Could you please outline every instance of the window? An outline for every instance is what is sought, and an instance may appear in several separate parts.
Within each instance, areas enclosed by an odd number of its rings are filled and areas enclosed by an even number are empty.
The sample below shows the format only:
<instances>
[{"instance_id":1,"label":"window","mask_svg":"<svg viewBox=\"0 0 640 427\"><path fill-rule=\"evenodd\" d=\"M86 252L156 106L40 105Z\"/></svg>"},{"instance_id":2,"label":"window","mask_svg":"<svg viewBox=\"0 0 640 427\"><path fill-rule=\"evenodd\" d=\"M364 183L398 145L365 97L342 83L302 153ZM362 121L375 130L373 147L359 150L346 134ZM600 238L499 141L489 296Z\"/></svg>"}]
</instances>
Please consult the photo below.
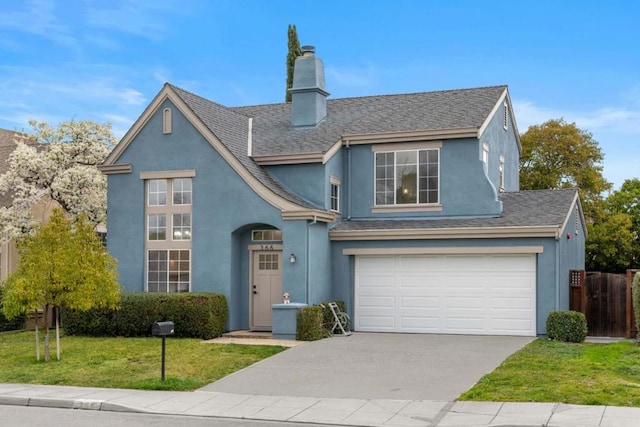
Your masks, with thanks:
<instances>
[{"instance_id":1,"label":"window","mask_svg":"<svg viewBox=\"0 0 640 427\"><path fill-rule=\"evenodd\" d=\"M182 178L178 179L173 179L173 205L190 205L191 203L192 194L191 179L189 178Z\"/></svg>"},{"instance_id":2,"label":"window","mask_svg":"<svg viewBox=\"0 0 640 427\"><path fill-rule=\"evenodd\" d=\"M258 266L259 270L279 270L279 254L259 254L259 264Z\"/></svg>"},{"instance_id":3,"label":"window","mask_svg":"<svg viewBox=\"0 0 640 427\"><path fill-rule=\"evenodd\" d=\"M271 229L269 230L252 230L252 241L282 241L282 230Z\"/></svg>"},{"instance_id":4,"label":"window","mask_svg":"<svg viewBox=\"0 0 640 427\"><path fill-rule=\"evenodd\" d=\"M172 221L173 225L172 230L173 240L191 240L191 214L180 213L182 214L173 214Z\"/></svg>"},{"instance_id":5,"label":"window","mask_svg":"<svg viewBox=\"0 0 640 427\"><path fill-rule=\"evenodd\" d=\"M166 240L166 214L149 214L148 217L148 240L158 241L159 240Z\"/></svg>"},{"instance_id":6,"label":"window","mask_svg":"<svg viewBox=\"0 0 640 427\"><path fill-rule=\"evenodd\" d=\"M166 205L167 185L167 180L161 179L163 180L149 180L148 185L148 206L162 206Z\"/></svg>"},{"instance_id":7,"label":"window","mask_svg":"<svg viewBox=\"0 0 640 427\"><path fill-rule=\"evenodd\" d=\"M340 185L341 181L337 178L332 176L330 179L330 210L336 212L340 212Z\"/></svg>"},{"instance_id":8,"label":"window","mask_svg":"<svg viewBox=\"0 0 640 427\"><path fill-rule=\"evenodd\" d=\"M375 205L439 204L439 149L428 149L426 150L413 150L390 152L376 152L375 181Z\"/></svg>"},{"instance_id":9,"label":"window","mask_svg":"<svg viewBox=\"0 0 640 427\"><path fill-rule=\"evenodd\" d=\"M170 134L172 131L172 112L170 108L165 108L163 111L163 116L162 114L163 122L163 134Z\"/></svg>"},{"instance_id":10,"label":"window","mask_svg":"<svg viewBox=\"0 0 640 427\"><path fill-rule=\"evenodd\" d=\"M148 292L189 292L190 276L190 250L148 250L148 276L147 280L148 286Z\"/></svg>"},{"instance_id":11,"label":"window","mask_svg":"<svg viewBox=\"0 0 640 427\"><path fill-rule=\"evenodd\" d=\"M489 172L488 171L489 155L489 147L487 144L483 144L483 150L482 157L483 165L485 173Z\"/></svg>"},{"instance_id":12,"label":"window","mask_svg":"<svg viewBox=\"0 0 640 427\"><path fill-rule=\"evenodd\" d=\"M177 173L153 173L140 174L142 178L146 180L146 247L147 258L146 273L147 291L152 292L189 292L191 287L190 280L190 255L192 235L192 195L192 178ZM164 174L169 178L162 178Z\"/></svg>"},{"instance_id":13,"label":"window","mask_svg":"<svg viewBox=\"0 0 640 427\"><path fill-rule=\"evenodd\" d=\"M506 131L508 128L508 106L506 102L503 105L503 127Z\"/></svg>"},{"instance_id":14,"label":"window","mask_svg":"<svg viewBox=\"0 0 640 427\"><path fill-rule=\"evenodd\" d=\"M505 187L505 161L503 156L500 156L499 173L499 187L501 191L503 191Z\"/></svg>"}]
</instances>

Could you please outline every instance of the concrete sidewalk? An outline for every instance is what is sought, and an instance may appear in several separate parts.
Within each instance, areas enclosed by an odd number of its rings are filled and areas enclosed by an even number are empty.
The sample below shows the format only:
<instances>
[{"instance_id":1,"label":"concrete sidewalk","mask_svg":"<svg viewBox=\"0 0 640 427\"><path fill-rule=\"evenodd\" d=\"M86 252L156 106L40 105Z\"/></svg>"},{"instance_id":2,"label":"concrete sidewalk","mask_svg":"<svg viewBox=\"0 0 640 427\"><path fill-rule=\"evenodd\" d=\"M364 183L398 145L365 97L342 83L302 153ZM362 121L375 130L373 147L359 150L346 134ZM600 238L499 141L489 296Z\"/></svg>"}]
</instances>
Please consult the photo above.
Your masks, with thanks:
<instances>
[{"instance_id":1,"label":"concrete sidewalk","mask_svg":"<svg viewBox=\"0 0 640 427\"><path fill-rule=\"evenodd\" d=\"M15 384L2 383L0 387L0 404L7 405L32 406L74 409L218 417L263 420L362 426L417 426L432 427L495 426L628 427L640 425L640 408L571 405L552 403L453 402L439 401L364 399L346 399L252 395L202 391L187 392L151 391Z\"/></svg>"}]
</instances>

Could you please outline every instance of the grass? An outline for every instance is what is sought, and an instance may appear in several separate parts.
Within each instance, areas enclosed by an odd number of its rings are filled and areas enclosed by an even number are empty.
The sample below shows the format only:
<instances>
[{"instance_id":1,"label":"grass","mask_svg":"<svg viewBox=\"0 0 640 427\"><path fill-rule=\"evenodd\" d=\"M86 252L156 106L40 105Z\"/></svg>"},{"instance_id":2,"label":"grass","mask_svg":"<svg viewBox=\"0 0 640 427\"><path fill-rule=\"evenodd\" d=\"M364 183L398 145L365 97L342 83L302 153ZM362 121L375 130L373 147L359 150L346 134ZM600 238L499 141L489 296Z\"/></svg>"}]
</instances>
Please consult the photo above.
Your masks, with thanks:
<instances>
[{"instance_id":1,"label":"grass","mask_svg":"<svg viewBox=\"0 0 640 427\"><path fill-rule=\"evenodd\" d=\"M574 344L540 339L531 343L507 359L493 372L485 376L471 389L459 397L460 400L494 401L547 402L560 402L585 405L604 405L640 407L640 347L630 342L621 342L610 344L596 344L590 343Z\"/></svg>"},{"instance_id":2,"label":"grass","mask_svg":"<svg viewBox=\"0 0 640 427\"><path fill-rule=\"evenodd\" d=\"M61 361L55 360L55 333L52 333L51 354L52 360L48 363L36 361L34 332L0 333L0 382L57 385L67 385L135 389L173 390L186 391L196 389L282 351L287 348L278 346L251 346L205 343L197 339L186 339L166 338L165 382L161 382L161 338L99 338L70 336L61 338ZM41 347L44 339L41 333Z\"/></svg>"}]
</instances>

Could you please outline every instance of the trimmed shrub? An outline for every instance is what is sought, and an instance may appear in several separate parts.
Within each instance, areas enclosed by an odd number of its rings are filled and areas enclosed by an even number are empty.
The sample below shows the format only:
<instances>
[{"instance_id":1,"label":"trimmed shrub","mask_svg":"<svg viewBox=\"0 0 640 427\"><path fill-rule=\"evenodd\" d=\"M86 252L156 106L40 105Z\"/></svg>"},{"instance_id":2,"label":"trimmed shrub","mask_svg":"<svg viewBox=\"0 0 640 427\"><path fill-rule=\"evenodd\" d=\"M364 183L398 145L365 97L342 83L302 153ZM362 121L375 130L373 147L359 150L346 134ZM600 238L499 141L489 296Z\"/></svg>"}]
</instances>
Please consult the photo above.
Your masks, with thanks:
<instances>
[{"instance_id":1,"label":"trimmed shrub","mask_svg":"<svg viewBox=\"0 0 640 427\"><path fill-rule=\"evenodd\" d=\"M24 315L18 316L12 319L7 319L3 313L2 292L2 287L0 284L0 332L7 331L19 330L24 328L26 320L26 314Z\"/></svg>"},{"instance_id":2,"label":"trimmed shrub","mask_svg":"<svg viewBox=\"0 0 640 427\"><path fill-rule=\"evenodd\" d=\"M209 293L186 293L182 294L164 293L124 293L119 308L115 310L103 309L94 309L82 312L66 309L62 311L62 321L66 333L70 335L109 336L123 336L127 337L150 336L152 324L157 321L173 321L175 325L175 337L189 337L205 339L209 339L222 335L228 315L228 308L225 295Z\"/></svg>"},{"instance_id":3,"label":"trimmed shrub","mask_svg":"<svg viewBox=\"0 0 640 427\"><path fill-rule=\"evenodd\" d=\"M640 346L640 272L636 272L634 276L632 283L632 295L633 309L634 311L637 330L639 331L636 337L638 343Z\"/></svg>"},{"instance_id":4,"label":"trimmed shrub","mask_svg":"<svg viewBox=\"0 0 640 427\"><path fill-rule=\"evenodd\" d=\"M323 325L323 309L319 306L306 306L308 307L303 307L297 310L297 324L296 339L302 341L312 341L321 339L330 336Z\"/></svg>"},{"instance_id":5,"label":"trimmed shrub","mask_svg":"<svg viewBox=\"0 0 640 427\"><path fill-rule=\"evenodd\" d=\"M553 311L548 316L546 324L548 337L551 339L565 342L580 343L585 340L587 332L587 322L584 314L576 311Z\"/></svg>"}]
</instances>

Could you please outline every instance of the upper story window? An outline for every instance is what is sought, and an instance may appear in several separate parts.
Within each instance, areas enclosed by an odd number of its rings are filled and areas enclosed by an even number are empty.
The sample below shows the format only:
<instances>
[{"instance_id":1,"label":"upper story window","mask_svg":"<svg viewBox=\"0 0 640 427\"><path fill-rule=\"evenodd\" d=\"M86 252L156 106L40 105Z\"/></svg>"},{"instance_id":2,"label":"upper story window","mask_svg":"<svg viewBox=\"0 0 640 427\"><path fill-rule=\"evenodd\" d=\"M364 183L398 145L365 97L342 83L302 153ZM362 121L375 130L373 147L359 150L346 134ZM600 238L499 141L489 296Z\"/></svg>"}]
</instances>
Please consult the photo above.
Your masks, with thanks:
<instances>
[{"instance_id":1,"label":"upper story window","mask_svg":"<svg viewBox=\"0 0 640 427\"><path fill-rule=\"evenodd\" d=\"M439 204L439 149L425 149L423 150L408 150L388 152L375 152L375 205L387 205Z\"/></svg>"},{"instance_id":2,"label":"upper story window","mask_svg":"<svg viewBox=\"0 0 640 427\"><path fill-rule=\"evenodd\" d=\"M176 241L191 240L191 214L192 192L192 178L175 178L173 179L151 179L147 181L147 241L165 241L169 239ZM171 194L172 198L167 198L167 194Z\"/></svg>"},{"instance_id":3,"label":"upper story window","mask_svg":"<svg viewBox=\"0 0 640 427\"><path fill-rule=\"evenodd\" d=\"M330 179L330 210L336 212L340 212L340 186L341 182L338 178L332 177Z\"/></svg>"},{"instance_id":4,"label":"upper story window","mask_svg":"<svg viewBox=\"0 0 640 427\"><path fill-rule=\"evenodd\" d=\"M163 111L162 118L163 134L168 134L172 133L172 112L170 108L165 108Z\"/></svg>"},{"instance_id":5,"label":"upper story window","mask_svg":"<svg viewBox=\"0 0 640 427\"><path fill-rule=\"evenodd\" d=\"M482 157L483 165L485 173L489 172L488 171L489 155L489 147L487 144L483 144L483 150Z\"/></svg>"},{"instance_id":6,"label":"upper story window","mask_svg":"<svg viewBox=\"0 0 640 427\"><path fill-rule=\"evenodd\" d=\"M505 187L505 161L503 156L500 156L499 170L499 174L498 178L499 182L499 187L501 191L504 191Z\"/></svg>"}]
</instances>

